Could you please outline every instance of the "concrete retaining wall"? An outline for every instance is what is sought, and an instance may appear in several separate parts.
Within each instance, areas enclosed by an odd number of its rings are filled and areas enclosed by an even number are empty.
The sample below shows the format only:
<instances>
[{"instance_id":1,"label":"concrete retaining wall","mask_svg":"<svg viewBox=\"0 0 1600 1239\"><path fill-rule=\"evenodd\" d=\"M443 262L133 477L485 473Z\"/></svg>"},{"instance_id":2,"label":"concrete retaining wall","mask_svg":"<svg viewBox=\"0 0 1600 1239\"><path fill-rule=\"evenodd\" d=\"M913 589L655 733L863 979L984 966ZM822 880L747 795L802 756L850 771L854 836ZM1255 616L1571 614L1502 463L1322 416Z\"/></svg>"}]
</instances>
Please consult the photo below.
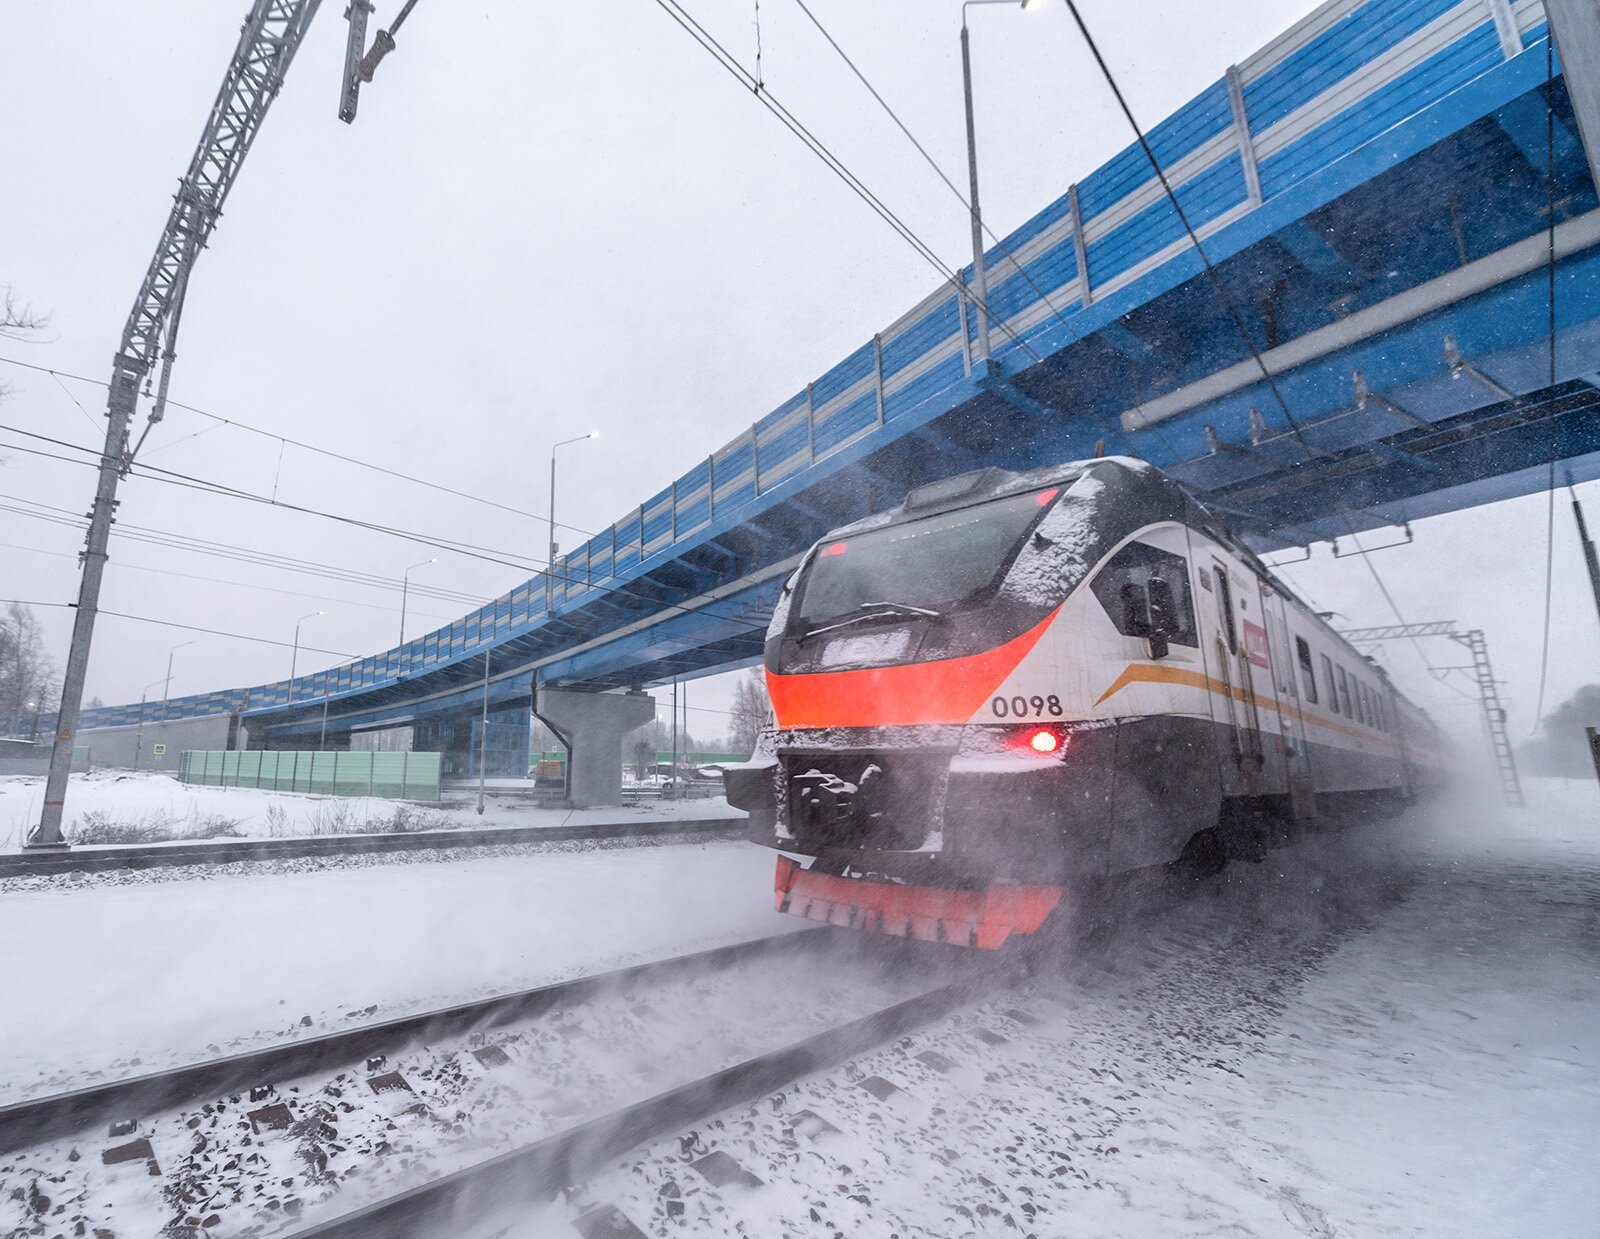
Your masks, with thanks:
<instances>
[{"instance_id":1,"label":"concrete retaining wall","mask_svg":"<svg viewBox=\"0 0 1600 1239\"><path fill-rule=\"evenodd\" d=\"M147 719L142 728L131 726L85 730L79 733L78 742L91 748L94 766L177 772L183 750L223 750L229 748L232 715L221 715L169 720Z\"/></svg>"}]
</instances>

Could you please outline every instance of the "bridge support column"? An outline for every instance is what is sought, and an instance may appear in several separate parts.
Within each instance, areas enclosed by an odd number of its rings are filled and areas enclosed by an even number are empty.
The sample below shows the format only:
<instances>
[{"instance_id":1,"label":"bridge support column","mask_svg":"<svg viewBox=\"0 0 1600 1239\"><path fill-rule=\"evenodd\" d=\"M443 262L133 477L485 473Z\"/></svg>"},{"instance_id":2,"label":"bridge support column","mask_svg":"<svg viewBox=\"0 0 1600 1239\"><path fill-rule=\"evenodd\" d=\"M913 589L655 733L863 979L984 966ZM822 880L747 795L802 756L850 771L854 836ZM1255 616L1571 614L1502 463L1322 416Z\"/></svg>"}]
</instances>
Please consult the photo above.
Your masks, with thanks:
<instances>
[{"instance_id":1,"label":"bridge support column","mask_svg":"<svg viewBox=\"0 0 1600 1239\"><path fill-rule=\"evenodd\" d=\"M568 796L573 807L622 805L622 738L630 732L655 719L655 700L646 693L595 693L539 687L535 691L534 712L566 746L568 757Z\"/></svg>"}]
</instances>

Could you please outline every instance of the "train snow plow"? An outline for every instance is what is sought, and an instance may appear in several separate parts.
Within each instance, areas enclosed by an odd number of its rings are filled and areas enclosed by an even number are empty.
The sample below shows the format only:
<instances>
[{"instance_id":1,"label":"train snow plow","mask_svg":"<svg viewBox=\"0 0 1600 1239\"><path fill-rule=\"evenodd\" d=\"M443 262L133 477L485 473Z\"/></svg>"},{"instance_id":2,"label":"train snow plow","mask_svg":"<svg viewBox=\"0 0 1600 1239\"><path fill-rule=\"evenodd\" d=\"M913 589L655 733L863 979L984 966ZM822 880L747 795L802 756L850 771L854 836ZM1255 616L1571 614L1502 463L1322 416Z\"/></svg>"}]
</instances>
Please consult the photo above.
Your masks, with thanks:
<instances>
[{"instance_id":1,"label":"train snow plow","mask_svg":"<svg viewBox=\"0 0 1600 1239\"><path fill-rule=\"evenodd\" d=\"M1013 932L1031 934L1037 930L1061 900L1061 887L993 885L980 891L937 888L865 881L811 872L786 856L778 857L775 878L775 903L778 911L838 926L991 950L999 948Z\"/></svg>"}]
</instances>

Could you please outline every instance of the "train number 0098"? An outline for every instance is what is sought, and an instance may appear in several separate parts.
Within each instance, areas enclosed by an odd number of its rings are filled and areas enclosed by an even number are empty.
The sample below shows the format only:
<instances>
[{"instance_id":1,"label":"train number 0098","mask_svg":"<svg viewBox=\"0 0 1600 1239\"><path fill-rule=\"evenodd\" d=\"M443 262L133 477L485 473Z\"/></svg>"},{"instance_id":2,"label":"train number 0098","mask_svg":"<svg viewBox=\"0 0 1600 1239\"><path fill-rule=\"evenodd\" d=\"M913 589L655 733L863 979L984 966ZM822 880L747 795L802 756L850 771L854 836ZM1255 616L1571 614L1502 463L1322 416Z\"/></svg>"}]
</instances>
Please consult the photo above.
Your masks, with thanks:
<instances>
[{"instance_id":1,"label":"train number 0098","mask_svg":"<svg viewBox=\"0 0 1600 1239\"><path fill-rule=\"evenodd\" d=\"M1060 697L1054 694L1043 696L1037 694L1030 696L1016 695L1008 697L999 695L992 699L991 708L993 715L998 718L1012 718L1025 719L1030 717L1059 716L1063 713Z\"/></svg>"}]
</instances>

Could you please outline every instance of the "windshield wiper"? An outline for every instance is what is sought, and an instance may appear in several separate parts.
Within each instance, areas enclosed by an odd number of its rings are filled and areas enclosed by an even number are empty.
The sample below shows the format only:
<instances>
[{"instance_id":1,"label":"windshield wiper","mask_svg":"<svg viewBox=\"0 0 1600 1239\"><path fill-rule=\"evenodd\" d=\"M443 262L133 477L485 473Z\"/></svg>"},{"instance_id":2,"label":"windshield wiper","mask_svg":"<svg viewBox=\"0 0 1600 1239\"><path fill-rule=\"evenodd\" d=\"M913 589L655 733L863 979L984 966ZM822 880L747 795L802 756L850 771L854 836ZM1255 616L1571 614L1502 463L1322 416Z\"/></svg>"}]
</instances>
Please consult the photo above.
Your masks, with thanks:
<instances>
[{"instance_id":1,"label":"windshield wiper","mask_svg":"<svg viewBox=\"0 0 1600 1239\"><path fill-rule=\"evenodd\" d=\"M888 619L913 618L940 619L943 615L939 611L891 601L862 603L857 609L857 613L841 620L808 630L802 637L808 638L858 624Z\"/></svg>"}]
</instances>

